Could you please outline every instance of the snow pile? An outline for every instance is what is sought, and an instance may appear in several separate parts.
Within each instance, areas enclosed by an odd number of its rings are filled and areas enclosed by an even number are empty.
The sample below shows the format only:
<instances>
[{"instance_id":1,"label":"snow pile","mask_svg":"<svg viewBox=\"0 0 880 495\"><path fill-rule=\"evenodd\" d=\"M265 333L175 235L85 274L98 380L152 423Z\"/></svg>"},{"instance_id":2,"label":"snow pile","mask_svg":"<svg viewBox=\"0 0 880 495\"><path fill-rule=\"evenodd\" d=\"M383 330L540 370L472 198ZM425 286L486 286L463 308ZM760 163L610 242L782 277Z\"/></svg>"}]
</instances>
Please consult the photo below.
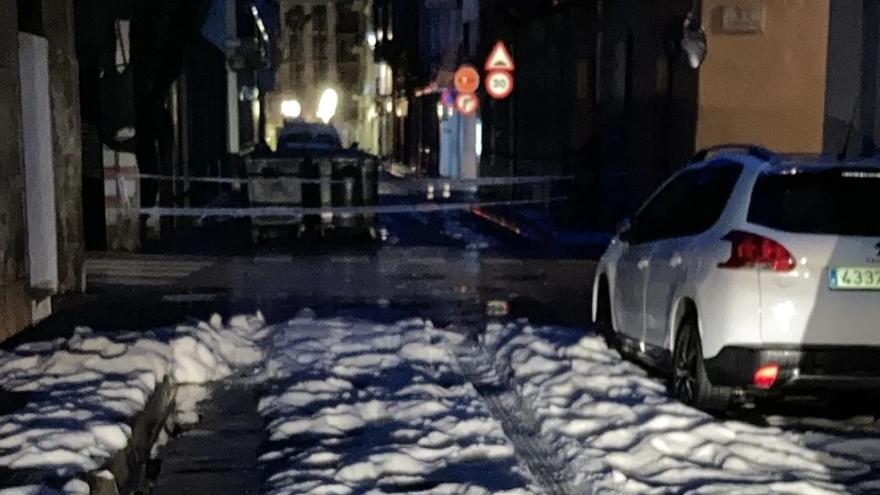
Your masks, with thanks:
<instances>
[{"instance_id":1,"label":"snow pile","mask_svg":"<svg viewBox=\"0 0 880 495\"><path fill-rule=\"evenodd\" d=\"M0 487L0 495L90 495L91 491L89 485L84 481L77 479L72 479L65 484L58 490L53 489L40 485L32 485L9 488L4 489Z\"/></svg>"},{"instance_id":2,"label":"snow pile","mask_svg":"<svg viewBox=\"0 0 880 495\"><path fill-rule=\"evenodd\" d=\"M197 327L178 327L177 335L171 343L174 367L173 374L176 384L201 384L221 379L231 375L234 368L253 365L262 360L262 354L254 342L256 330L261 328L266 324L261 313L254 316L236 316L231 319L228 327L224 327L221 317L215 314L208 323L200 322Z\"/></svg>"},{"instance_id":3,"label":"snow pile","mask_svg":"<svg viewBox=\"0 0 880 495\"><path fill-rule=\"evenodd\" d=\"M0 351L0 386L6 391L26 395L26 405L0 418L0 470L25 470L63 478L98 469L127 444L132 434L130 426L133 417L142 411L159 384L170 378L179 383L202 383L227 377L235 367L258 363L262 355L250 337L265 324L260 314L253 316L233 318L227 327L217 315L209 323L138 333L99 334L87 328L77 328L71 339L40 343L24 344L8 352ZM77 493L71 488L65 492Z\"/></svg>"},{"instance_id":4,"label":"snow pile","mask_svg":"<svg viewBox=\"0 0 880 495\"><path fill-rule=\"evenodd\" d=\"M866 438L863 432L851 438L823 433L798 433L732 421L721 421L668 398L664 384L646 375L640 368L622 360L616 352L610 351L598 337L574 335L572 329L532 328L524 324L492 325L479 339L497 375L515 390L531 409L542 433L581 479L575 481L598 491L646 494L655 493L807 493L811 494L880 492L880 437Z\"/></svg>"},{"instance_id":5,"label":"snow pile","mask_svg":"<svg viewBox=\"0 0 880 495\"><path fill-rule=\"evenodd\" d=\"M481 495L487 493L528 494L528 476L518 467L513 448L471 385L465 383L446 347L460 336L437 330L417 319L392 326L341 320L314 320L306 316L272 328L266 367L268 391L258 405L270 433L268 450L261 458L267 471L266 493L290 494L413 493Z\"/></svg>"}]
</instances>

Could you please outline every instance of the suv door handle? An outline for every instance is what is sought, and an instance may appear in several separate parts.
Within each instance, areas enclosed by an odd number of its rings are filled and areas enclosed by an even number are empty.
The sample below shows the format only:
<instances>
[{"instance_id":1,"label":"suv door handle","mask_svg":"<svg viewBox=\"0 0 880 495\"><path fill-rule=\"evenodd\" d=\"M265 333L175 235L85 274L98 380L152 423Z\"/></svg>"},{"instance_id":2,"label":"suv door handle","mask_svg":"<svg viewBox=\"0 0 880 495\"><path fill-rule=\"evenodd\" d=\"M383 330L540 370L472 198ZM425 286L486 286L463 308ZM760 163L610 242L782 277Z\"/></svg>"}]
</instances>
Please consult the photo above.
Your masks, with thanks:
<instances>
[{"instance_id":1,"label":"suv door handle","mask_svg":"<svg viewBox=\"0 0 880 495\"><path fill-rule=\"evenodd\" d=\"M683 262L681 255L677 254L675 254L670 260L670 266L672 267L676 267L680 266Z\"/></svg>"},{"instance_id":2,"label":"suv door handle","mask_svg":"<svg viewBox=\"0 0 880 495\"><path fill-rule=\"evenodd\" d=\"M638 269L643 270L647 269L649 266L649 260L647 259L641 259L637 264Z\"/></svg>"}]
</instances>

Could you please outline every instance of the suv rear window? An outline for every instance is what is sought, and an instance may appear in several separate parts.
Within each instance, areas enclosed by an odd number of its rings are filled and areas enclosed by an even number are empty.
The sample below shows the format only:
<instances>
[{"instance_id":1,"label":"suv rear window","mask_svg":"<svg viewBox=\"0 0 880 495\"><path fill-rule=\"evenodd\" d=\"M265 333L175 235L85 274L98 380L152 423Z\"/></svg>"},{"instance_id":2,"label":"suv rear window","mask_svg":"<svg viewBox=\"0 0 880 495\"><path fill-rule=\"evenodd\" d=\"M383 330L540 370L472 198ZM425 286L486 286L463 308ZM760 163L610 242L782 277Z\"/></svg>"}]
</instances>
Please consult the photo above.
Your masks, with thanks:
<instances>
[{"instance_id":1,"label":"suv rear window","mask_svg":"<svg viewBox=\"0 0 880 495\"><path fill-rule=\"evenodd\" d=\"M783 231L799 233L847 235L856 236L880 236L880 218L877 201L880 196L880 171L873 169L824 169L826 170L801 172L794 174L765 174L759 178L754 188L748 218L749 222Z\"/></svg>"}]
</instances>

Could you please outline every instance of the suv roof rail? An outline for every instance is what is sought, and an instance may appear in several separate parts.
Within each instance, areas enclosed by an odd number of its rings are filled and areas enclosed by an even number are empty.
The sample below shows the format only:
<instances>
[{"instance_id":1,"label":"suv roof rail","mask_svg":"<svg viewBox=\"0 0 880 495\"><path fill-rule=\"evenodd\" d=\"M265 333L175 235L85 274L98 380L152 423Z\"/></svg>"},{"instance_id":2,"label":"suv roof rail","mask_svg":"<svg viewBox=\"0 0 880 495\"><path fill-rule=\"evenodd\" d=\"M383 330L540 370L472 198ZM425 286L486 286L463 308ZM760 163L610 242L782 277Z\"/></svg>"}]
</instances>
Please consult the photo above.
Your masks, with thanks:
<instances>
[{"instance_id":1,"label":"suv roof rail","mask_svg":"<svg viewBox=\"0 0 880 495\"><path fill-rule=\"evenodd\" d=\"M711 154L726 151L744 151L749 155L762 160L775 164L782 161L781 157L774 152L764 147L758 145L738 144L722 144L703 149L697 152L691 159L689 163L693 164L703 161Z\"/></svg>"}]
</instances>

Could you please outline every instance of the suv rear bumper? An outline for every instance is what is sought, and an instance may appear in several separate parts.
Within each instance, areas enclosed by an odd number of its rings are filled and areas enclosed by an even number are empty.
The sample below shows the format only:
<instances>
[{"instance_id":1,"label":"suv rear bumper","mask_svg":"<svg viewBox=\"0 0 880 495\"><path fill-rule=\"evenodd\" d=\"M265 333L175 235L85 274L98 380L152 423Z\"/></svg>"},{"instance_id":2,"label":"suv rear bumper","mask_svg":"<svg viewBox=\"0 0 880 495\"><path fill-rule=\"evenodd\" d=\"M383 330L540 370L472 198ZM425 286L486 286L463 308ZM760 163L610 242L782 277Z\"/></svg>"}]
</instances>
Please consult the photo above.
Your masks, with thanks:
<instances>
[{"instance_id":1,"label":"suv rear bumper","mask_svg":"<svg viewBox=\"0 0 880 495\"><path fill-rule=\"evenodd\" d=\"M716 357L704 360L707 374L712 385L745 388L756 392L769 393L778 392L801 393L864 390L880 391L880 347L876 346L809 346L725 347ZM753 375L762 365L779 364L779 376L775 384L768 390L761 390L752 386Z\"/></svg>"}]
</instances>

